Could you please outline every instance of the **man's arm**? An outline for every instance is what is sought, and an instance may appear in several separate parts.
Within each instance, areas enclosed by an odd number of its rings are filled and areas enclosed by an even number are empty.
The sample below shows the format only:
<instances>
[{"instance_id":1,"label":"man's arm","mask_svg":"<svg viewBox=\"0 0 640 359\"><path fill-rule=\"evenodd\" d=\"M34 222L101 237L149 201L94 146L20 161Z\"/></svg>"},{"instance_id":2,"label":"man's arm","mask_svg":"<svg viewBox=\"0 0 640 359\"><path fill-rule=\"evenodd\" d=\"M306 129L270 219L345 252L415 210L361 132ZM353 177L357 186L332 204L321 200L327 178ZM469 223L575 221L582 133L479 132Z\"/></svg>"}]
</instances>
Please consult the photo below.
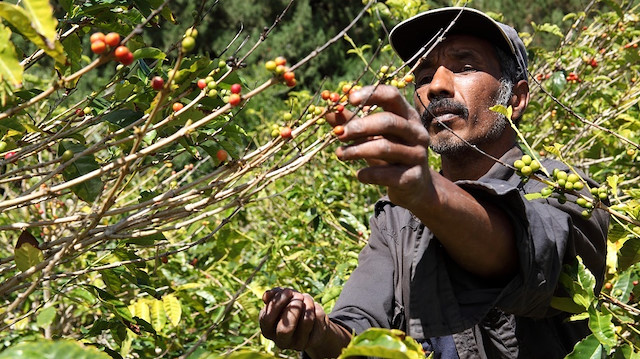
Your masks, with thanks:
<instances>
[{"instance_id":1,"label":"man's arm","mask_svg":"<svg viewBox=\"0 0 640 359\"><path fill-rule=\"evenodd\" d=\"M358 171L358 178L361 182L387 186L389 199L394 203L408 209L426 225L439 240L453 260L466 270L487 279L504 280L514 275L518 261L512 225L506 214L493 204L479 201L454 183L431 169L428 162L429 135L422 124L418 113L395 88L388 86L366 87L350 96L350 101L355 105L376 105L386 110L362 118L354 117L347 111L326 116L332 124L344 124L344 132L339 139L350 144L337 149L337 156L343 160L366 160L371 165Z\"/></svg>"}]
</instances>

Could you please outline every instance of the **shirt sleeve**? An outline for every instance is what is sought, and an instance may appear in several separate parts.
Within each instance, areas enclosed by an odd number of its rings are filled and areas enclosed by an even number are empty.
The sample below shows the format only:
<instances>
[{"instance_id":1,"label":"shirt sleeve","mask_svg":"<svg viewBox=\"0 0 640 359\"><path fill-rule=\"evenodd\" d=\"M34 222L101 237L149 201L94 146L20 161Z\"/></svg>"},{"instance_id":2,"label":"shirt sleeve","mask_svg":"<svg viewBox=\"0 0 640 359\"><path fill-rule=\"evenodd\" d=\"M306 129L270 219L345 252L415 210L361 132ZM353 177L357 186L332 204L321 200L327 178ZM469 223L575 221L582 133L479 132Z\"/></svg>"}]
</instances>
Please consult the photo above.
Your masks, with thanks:
<instances>
[{"instance_id":1,"label":"shirt sleeve","mask_svg":"<svg viewBox=\"0 0 640 359\"><path fill-rule=\"evenodd\" d=\"M371 234L366 245L360 253L358 265L347 281L332 311L329 316L331 320L358 334L371 327L390 328L394 309L394 261L390 252L395 249L387 244L387 230L392 230L385 225L385 221L380 219L386 214L382 213L373 217L370 221Z\"/></svg>"}]
</instances>

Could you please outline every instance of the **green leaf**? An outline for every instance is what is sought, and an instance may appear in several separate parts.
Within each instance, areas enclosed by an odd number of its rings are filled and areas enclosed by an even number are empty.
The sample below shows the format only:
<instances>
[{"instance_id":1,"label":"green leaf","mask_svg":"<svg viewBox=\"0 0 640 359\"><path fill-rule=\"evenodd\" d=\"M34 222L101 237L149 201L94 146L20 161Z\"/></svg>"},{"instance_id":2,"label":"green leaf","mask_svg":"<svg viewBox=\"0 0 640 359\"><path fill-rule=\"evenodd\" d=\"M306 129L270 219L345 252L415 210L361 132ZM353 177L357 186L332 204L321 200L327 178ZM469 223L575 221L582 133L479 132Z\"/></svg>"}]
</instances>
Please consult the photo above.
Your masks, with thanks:
<instances>
[{"instance_id":1,"label":"green leaf","mask_svg":"<svg viewBox=\"0 0 640 359\"><path fill-rule=\"evenodd\" d=\"M604 347L593 334L592 334L587 337L575 345L573 351L565 359L600 359L604 357Z\"/></svg>"},{"instance_id":2,"label":"green leaf","mask_svg":"<svg viewBox=\"0 0 640 359\"><path fill-rule=\"evenodd\" d=\"M551 307L563 311L576 314L583 313L586 309L580 305L576 304L571 298L563 297L557 297L553 296L551 300Z\"/></svg>"},{"instance_id":3,"label":"green leaf","mask_svg":"<svg viewBox=\"0 0 640 359\"><path fill-rule=\"evenodd\" d=\"M578 258L578 277L577 275L578 282L582 289L589 294L590 298L593 299L594 295L594 289L596 281L593 275L586 267L583 263L582 259L580 257L576 257Z\"/></svg>"},{"instance_id":4,"label":"green leaf","mask_svg":"<svg viewBox=\"0 0 640 359\"><path fill-rule=\"evenodd\" d=\"M420 344L410 337L405 335L403 332L395 329L371 328L356 336L351 341L347 348L343 349L342 353L338 358L345 358L355 356L365 356L395 359L419 359L424 358L424 353Z\"/></svg>"},{"instance_id":5,"label":"green leaf","mask_svg":"<svg viewBox=\"0 0 640 359\"><path fill-rule=\"evenodd\" d=\"M175 327L177 327L179 323L181 318L182 310L181 304L178 298L171 294L166 294L168 295L163 296L162 300L163 308L171 324Z\"/></svg>"},{"instance_id":6,"label":"green leaf","mask_svg":"<svg viewBox=\"0 0 640 359\"><path fill-rule=\"evenodd\" d=\"M23 272L36 265L42 262L44 258L41 250L36 246L30 243L24 243L21 245L16 247L14 255L14 259L19 270L23 271Z\"/></svg>"},{"instance_id":7,"label":"green leaf","mask_svg":"<svg viewBox=\"0 0 640 359\"><path fill-rule=\"evenodd\" d=\"M87 154L73 160L73 163L65 167L62 172L63 177L66 181L70 181L100 168L93 155ZM71 190L81 199L87 202L91 203L99 196L103 189L103 181L98 177L93 177L71 187ZM61 156L66 150L70 150L76 153L82 152L86 149L83 145L62 141L58 147L58 155Z\"/></svg>"},{"instance_id":8,"label":"green leaf","mask_svg":"<svg viewBox=\"0 0 640 359\"><path fill-rule=\"evenodd\" d=\"M165 326L166 322L166 314L165 314L162 301L155 299L149 299L150 317L151 323L153 327L156 332L160 332Z\"/></svg>"},{"instance_id":9,"label":"green leaf","mask_svg":"<svg viewBox=\"0 0 640 359\"><path fill-rule=\"evenodd\" d=\"M609 314L605 314L593 308L589 308L589 327L593 334L599 342L608 347L614 347L617 342L615 331L615 327L611 320L613 315Z\"/></svg>"},{"instance_id":10,"label":"green leaf","mask_svg":"<svg viewBox=\"0 0 640 359\"><path fill-rule=\"evenodd\" d=\"M565 76L565 74L561 71L555 71L551 76L548 81L549 85L549 89L553 95L557 97L561 94L565 87L567 82Z\"/></svg>"},{"instance_id":11,"label":"green leaf","mask_svg":"<svg viewBox=\"0 0 640 359\"><path fill-rule=\"evenodd\" d=\"M136 59L148 58L149 59L163 60L166 58L166 54L162 51L159 49L151 47L144 47L146 48L142 48L135 50L133 54Z\"/></svg>"},{"instance_id":12,"label":"green leaf","mask_svg":"<svg viewBox=\"0 0 640 359\"><path fill-rule=\"evenodd\" d=\"M537 25L537 24L533 22L531 23L535 31L544 32L552 34L561 38L565 37L563 33L557 25L553 24L545 23L546 24Z\"/></svg>"},{"instance_id":13,"label":"green leaf","mask_svg":"<svg viewBox=\"0 0 640 359\"><path fill-rule=\"evenodd\" d=\"M11 34L11 30L0 22L0 80L8 80L14 87L18 87L22 85L23 68L18 60L14 45L10 40Z\"/></svg>"},{"instance_id":14,"label":"green leaf","mask_svg":"<svg viewBox=\"0 0 640 359\"><path fill-rule=\"evenodd\" d=\"M640 239L636 238L631 238L625 242L623 246L618 253L618 270L625 270L634 264L640 262Z\"/></svg>"},{"instance_id":15,"label":"green leaf","mask_svg":"<svg viewBox=\"0 0 640 359\"><path fill-rule=\"evenodd\" d=\"M13 359L17 358L26 359L54 359L63 358L86 359L111 359L110 356L94 347L88 346L84 346L78 342L67 340L54 341L42 340L21 343L3 351L0 355L0 359Z\"/></svg>"},{"instance_id":16,"label":"green leaf","mask_svg":"<svg viewBox=\"0 0 640 359\"><path fill-rule=\"evenodd\" d=\"M52 306L50 306L45 308L38 312L37 318L36 321L38 326L42 328L48 326L52 323L55 318L56 314L56 308Z\"/></svg>"},{"instance_id":17,"label":"green leaf","mask_svg":"<svg viewBox=\"0 0 640 359\"><path fill-rule=\"evenodd\" d=\"M38 33L44 37L44 41L50 49L54 48L54 42L56 39L56 30L58 22L53 13L53 9L48 0L22 0L21 4L22 4L31 20L32 20L31 25Z\"/></svg>"},{"instance_id":18,"label":"green leaf","mask_svg":"<svg viewBox=\"0 0 640 359\"><path fill-rule=\"evenodd\" d=\"M16 5L9 4L5 2L0 2L0 17L3 18L13 25L21 34L32 42L59 63L66 63L66 58L61 43L57 40L52 42L48 39L43 38L43 35L38 33L32 26L32 20L29 15L29 13L22 8Z\"/></svg>"},{"instance_id":19,"label":"green leaf","mask_svg":"<svg viewBox=\"0 0 640 359\"><path fill-rule=\"evenodd\" d=\"M633 282L635 278L635 266L630 268L619 275L614 285L611 293L619 300L624 303L627 302L630 294L633 290L634 287Z\"/></svg>"},{"instance_id":20,"label":"green leaf","mask_svg":"<svg viewBox=\"0 0 640 359\"><path fill-rule=\"evenodd\" d=\"M489 108L490 110L498 113L503 115L504 116L508 119L512 118L513 110L512 106L506 107L502 105L495 105Z\"/></svg>"},{"instance_id":21,"label":"green leaf","mask_svg":"<svg viewBox=\"0 0 640 359\"><path fill-rule=\"evenodd\" d=\"M229 355L224 357L226 359L273 359L277 358L276 356L268 354L258 352L244 351L236 351ZM199 356L198 359L202 359L202 356ZM209 356L205 357L209 359ZM215 356L211 356L212 359Z\"/></svg>"}]
</instances>

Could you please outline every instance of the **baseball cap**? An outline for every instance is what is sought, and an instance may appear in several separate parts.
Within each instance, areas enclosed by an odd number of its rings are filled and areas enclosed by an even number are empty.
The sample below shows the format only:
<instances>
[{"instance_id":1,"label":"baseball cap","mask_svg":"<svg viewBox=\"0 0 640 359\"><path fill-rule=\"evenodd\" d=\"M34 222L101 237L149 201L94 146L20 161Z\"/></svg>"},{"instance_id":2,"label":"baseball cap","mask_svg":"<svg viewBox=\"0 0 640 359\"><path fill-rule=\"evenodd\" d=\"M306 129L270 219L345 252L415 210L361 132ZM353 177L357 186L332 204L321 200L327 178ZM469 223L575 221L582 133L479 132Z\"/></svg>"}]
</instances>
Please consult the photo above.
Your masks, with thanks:
<instances>
[{"instance_id":1,"label":"baseball cap","mask_svg":"<svg viewBox=\"0 0 640 359\"><path fill-rule=\"evenodd\" d=\"M484 13L476 9L465 7L445 7L424 12L401 22L392 29L389 36L391 45L398 55L405 61L411 60L421 48L434 38L440 30L445 30L455 18L455 23L452 28L448 30L447 34L465 34L484 38L513 56L519 68L519 79L527 79L526 71L528 62L526 49L515 29L510 26L494 20ZM420 57L416 57L411 62L412 64Z\"/></svg>"}]
</instances>

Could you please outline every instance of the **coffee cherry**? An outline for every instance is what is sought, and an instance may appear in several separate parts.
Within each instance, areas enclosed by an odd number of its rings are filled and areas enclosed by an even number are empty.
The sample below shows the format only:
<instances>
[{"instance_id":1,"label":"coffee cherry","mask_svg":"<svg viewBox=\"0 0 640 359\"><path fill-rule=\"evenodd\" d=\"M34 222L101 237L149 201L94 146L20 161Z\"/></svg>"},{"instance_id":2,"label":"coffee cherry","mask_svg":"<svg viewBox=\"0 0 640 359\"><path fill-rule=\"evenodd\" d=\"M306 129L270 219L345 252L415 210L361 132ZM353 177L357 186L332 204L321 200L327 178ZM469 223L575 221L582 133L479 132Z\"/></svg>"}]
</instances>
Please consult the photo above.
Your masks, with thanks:
<instances>
[{"instance_id":1,"label":"coffee cherry","mask_svg":"<svg viewBox=\"0 0 640 359\"><path fill-rule=\"evenodd\" d=\"M581 179L576 174L572 173L568 175L567 180L569 182L574 183L579 181Z\"/></svg>"},{"instance_id":2,"label":"coffee cherry","mask_svg":"<svg viewBox=\"0 0 640 359\"><path fill-rule=\"evenodd\" d=\"M219 149L216 154L216 156L219 161L220 162L224 162L226 161L228 157L228 153L223 149Z\"/></svg>"},{"instance_id":3,"label":"coffee cherry","mask_svg":"<svg viewBox=\"0 0 640 359\"><path fill-rule=\"evenodd\" d=\"M524 176L528 176L532 174L533 172L532 168L529 166L526 165L520 169L521 174Z\"/></svg>"},{"instance_id":4,"label":"coffee cherry","mask_svg":"<svg viewBox=\"0 0 640 359\"><path fill-rule=\"evenodd\" d=\"M576 200L576 204L577 204L581 207L585 208L587 204L587 200L583 198L577 198Z\"/></svg>"},{"instance_id":5,"label":"coffee cherry","mask_svg":"<svg viewBox=\"0 0 640 359\"><path fill-rule=\"evenodd\" d=\"M280 136L283 138L287 138L287 139L292 137L292 131L290 127L286 126L280 129Z\"/></svg>"},{"instance_id":6,"label":"coffee cherry","mask_svg":"<svg viewBox=\"0 0 640 359\"><path fill-rule=\"evenodd\" d=\"M231 85L230 90L232 94L240 94L242 89L241 85L237 83L235 83Z\"/></svg>"},{"instance_id":7,"label":"coffee cherry","mask_svg":"<svg viewBox=\"0 0 640 359\"><path fill-rule=\"evenodd\" d=\"M329 98L331 101L336 103L340 101L340 96L339 94L334 92L335 93L331 93Z\"/></svg>"},{"instance_id":8,"label":"coffee cherry","mask_svg":"<svg viewBox=\"0 0 640 359\"><path fill-rule=\"evenodd\" d=\"M528 155L523 155L522 157L522 161L523 161L525 165L530 165L532 161L532 157Z\"/></svg>"},{"instance_id":9,"label":"coffee cherry","mask_svg":"<svg viewBox=\"0 0 640 359\"><path fill-rule=\"evenodd\" d=\"M344 127L340 125L338 125L333 128L333 133L337 136L342 136L340 135L344 134Z\"/></svg>"},{"instance_id":10,"label":"coffee cherry","mask_svg":"<svg viewBox=\"0 0 640 359\"><path fill-rule=\"evenodd\" d=\"M198 88L202 90L206 88L207 87L207 83L205 79L199 79L197 82L197 84Z\"/></svg>"},{"instance_id":11,"label":"coffee cherry","mask_svg":"<svg viewBox=\"0 0 640 359\"><path fill-rule=\"evenodd\" d=\"M330 97L331 92L328 90L323 90L321 93L321 98L324 100L328 100Z\"/></svg>"},{"instance_id":12,"label":"coffee cherry","mask_svg":"<svg viewBox=\"0 0 640 359\"><path fill-rule=\"evenodd\" d=\"M83 109L78 108L78 109L75 110L75 115L80 117L83 116L84 116L84 112Z\"/></svg>"},{"instance_id":13,"label":"coffee cherry","mask_svg":"<svg viewBox=\"0 0 640 359\"><path fill-rule=\"evenodd\" d=\"M222 60L220 60L218 64L218 68L220 69L224 69L227 68L227 64L226 61Z\"/></svg>"},{"instance_id":14,"label":"coffee cherry","mask_svg":"<svg viewBox=\"0 0 640 359\"><path fill-rule=\"evenodd\" d=\"M287 61L285 60L287 59L282 56L277 56L274 61L277 66L282 66L286 65Z\"/></svg>"},{"instance_id":15,"label":"coffee cherry","mask_svg":"<svg viewBox=\"0 0 640 359\"><path fill-rule=\"evenodd\" d=\"M232 106L234 107L240 104L241 100L241 96L238 94L234 93L229 96L229 98L228 103Z\"/></svg>"},{"instance_id":16,"label":"coffee cherry","mask_svg":"<svg viewBox=\"0 0 640 359\"><path fill-rule=\"evenodd\" d=\"M7 148L8 144L8 143L4 141L0 141L0 152L2 152Z\"/></svg>"},{"instance_id":17,"label":"coffee cherry","mask_svg":"<svg viewBox=\"0 0 640 359\"><path fill-rule=\"evenodd\" d=\"M90 37L90 42L93 43L97 41L101 41L103 42L105 41L105 37L104 33L100 32L94 32Z\"/></svg>"},{"instance_id":18,"label":"coffee cherry","mask_svg":"<svg viewBox=\"0 0 640 359\"><path fill-rule=\"evenodd\" d=\"M126 66L131 65L135 60L133 53L129 52L125 54L120 58L118 59L120 63Z\"/></svg>"},{"instance_id":19,"label":"coffee cherry","mask_svg":"<svg viewBox=\"0 0 640 359\"><path fill-rule=\"evenodd\" d=\"M68 161L73 158L74 154L74 152L73 151L68 149L64 151L61 157L62 162L64 162Z\"/></svg>"},{"instance_id":20,"label":"coffee cherry","mask_svg":"<svg viewBox=\"0 0 640 359\"><path fill-rule=\"evenodd\" d=\"M277 65L275 61L271 60L270 60L265 63L265 68L269 71L274 72L276 69Z\"/></svg>"},{"instance_id":21,"label":"coffee cherry","mask_svg":"<svg viewBox=\"0 0 640 359\"><path fill-rule=\"evenodd\" d=\"M289 87L294 87L297 83L298 82L294 79L291 79L293 80L287 81L284 83Z\"/></svg>"},{"instance_id":22,"label":"coffee cherry","mask_svg":"<svg viewBox=\"0 0 640 359\"><path fill-rule=\"evenodd\" d=\"M538 171L541 167L540 163L537 160L533 160L530 165L531 168L533 172L534 172Z\"/></svg>"},{"instance_id":23,"label":"coffee cherry","mask_svg":"<svg viewBox=\"0 0 640 359\"><path fill-rule=\"evenodd\" d=\"M525 165L523 161L519 159L519 160L514 161L514 167L519 170L521 170Z\"/></svg>"},{"instance_id":24,"label":"coffee cherry","mask_svg":"<svg viewBox=\"0 0 640 359\"><path fill-rule=\"evenodd\" d=\"M104 40L106 44L112 47L114 47L120 44L120 36L119 34L114 32L111 32L106 35Z\"/></svg>"},{"instance_id":25,"label":"coffee cherry","mask_svg":"<svg viewBox=\"0 0 640 359\"><path fill-rule=\"evenodd\" d=\"M15 156L16 152L14 151L10 151L12 152L9 152L4 155L4 159L7 160L8 160L14 156Z\"/></svg>"},{"instance_id":26,"label":"coffee cherry","mask_svg":"<svg viewBox=\"0 0 640 359\"><path fill-rule=\"evenodd\" d=\"M281 75L285 73L286 71L286 67L283 65L277 65L275 71L275 72L277 75Z\"/></svg>"},{"instance_id":27,"label":"coffee cherry","mask_svg":"<svg viewBox=\"0 0 640 359\"><path fill-rule=\"evenodd\" d=\"M337 104L335 107L336 112L340 113L344 111L344 105L340 104Z\"/></svg>"},{"instance_id":28,"label":"coffee cherry","mask_svg":"<svg viewBox=\"0 0 640 359\"><path fill-rule=\"evenodd\" d=\"M211 98L217 97L218 93L217 89L210 89L207 94L208 97Z\"/></svg>"},{"instance_id":29,"label":"coffee cherry","mask_svg":"<svg viewBox=\"0 0 640 359\"><path fill-rule=\"evenodd\" d=\"M282 119L286 122L290 121L293 117L293 115L291 113L287 112L282 115Z\"/></svg>"},{"instance_id":30,"label":"coffee cherry","mask_svg":"<svg viewBox=\"0 0 640 359\"><path fill-rule=\"evenodd\" d=\"M288 71L283 74L283 78L286 82L290 82L295 80L295 74L292 72Z\"/></svg>"},{"instance_id":31,"label":"coffee cherry","mask_svg":"<svg viewBox=\"0 0 640 359\"><path fill-rule=\"evenodd\" d=\"M342 92L345 94L349 94L352 89L352 85L350 84L344 84L342 88Z\"/></svg>"},{"instance_id":32,"label":"coffee cherry","mask_svg":"<svg viewBox=\"0 0 640 359\"><path fill-rule=\"evenodd\" d=\"M192 51L194 48L196 44L194 37L188 36L183 39L181 44L182 46L182 51L186 53Z\"/></svg>"},{"instance_id":33,"label":"coffee cherry","mask_svg":"<svg viewBox=\"0 0 640 359\"><path fill-rule=\"evenodd\" d=\"M91 51L96 54L100 54L104 53L106 49L106 45L105 42L99 40L92 43L91 44Z\"/></svg>"},{"instance_id":34,"label":"coffee cherry","mask_svg":"<svg viewBox=\"0 0 640 359\"><path fill-rule=\"evenodd\" d=\"M573 183L573 189L577 191L583 190L584 186L583 182L579 181Z\"/></svg>"},{"instance_id":35,"label":"coffee cherry","mask_svg":"<svg viewBox=\"0 0 640 359\"><path fill-rule=\"evenodd\" d=\"M185 36L195 38L198 36L198 32L196 28L192 27L188 29L187 29L185 33Z\"/></svg>"},{"instance_id":36,"label":"coffee cherry","mask_svg":"<svg viewBox=\"0 0 640 359\"><path fill-rule=\"evenodd\" d=\"M172 106L173 111L176 112L180 111L184 106L183 104L179 102L175 102Z\"/></svg>"},{"instance_id":37,"label":"coffee cherry","mask_svg":"<svg viewBox=\"0 0 640 359\"><path fill-rule=\"evenodd\" d=\"M546 197L552 194L553 192L553 188L549 187L546 187L541 190L541 194Z\"/></svg>"},{"instance_id":38,"label":"coffee cherry","mask_svg":"<svg viewBox=\"0 0 640 359\"><path fill-rule=\"evenodd\" d=\"M164 80L163 78L159 76L155 76L151 81L151 86L154 90L159 91L164 87Z\"/></svg>"}]
</instances>

